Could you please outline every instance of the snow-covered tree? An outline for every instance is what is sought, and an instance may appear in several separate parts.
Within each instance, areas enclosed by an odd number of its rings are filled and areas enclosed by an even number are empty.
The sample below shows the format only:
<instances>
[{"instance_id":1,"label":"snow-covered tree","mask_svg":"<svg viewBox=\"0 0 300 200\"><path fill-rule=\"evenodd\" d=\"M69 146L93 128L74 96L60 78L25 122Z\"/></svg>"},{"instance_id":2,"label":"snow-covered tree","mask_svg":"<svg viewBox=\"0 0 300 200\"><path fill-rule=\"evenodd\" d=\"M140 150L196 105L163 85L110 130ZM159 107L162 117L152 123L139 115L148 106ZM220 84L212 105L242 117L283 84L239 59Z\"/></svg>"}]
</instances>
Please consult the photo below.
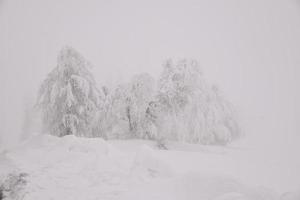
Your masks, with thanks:
<instances>
[{"instance_id":1,"label":"snow-covered tree","mask_svg":"<svg viewBox=\"0 0 300 200\"><path fill-rule=\"evenodd\" d=\"M239 136L239 131L232 107L220 94L216 87L210 87L204 79L198 63L193 60L188 60L184 59L175 63L171 60L169 60L164 64L164 68L158 83L158 89L156 101L158 109L151 114L157 118L155 123L158 128L158 136L167 140L174 140L207 144L225 144Z\"/></svg>"},{"instance_id":2,"label":"snow-covered tree","mask_svg":"<svg viewBox=\"0 0 300 200\"><path fill-rule=\"evenodd\" d=\"M131 102L129 96L129 85L127 84L122 84L124 85L119 85L106 96L105 103L105 113L103 116L103 118L100 123L104 125L101 126L104 127L107 139L108 138L115 138L124 139L129 138L131 137L130 128L130 119L128 116L128 107L130 106Z\"/></svg>"},{"instance_id":3,"label":"snow-covered tree","mask_svg":"<svg viewBox=\"0 0 300 200\"><path fill-rule=\"evenodd\" d=\"M107 95L107 99L105 109L105 117L101 123L106 127L107 138L149 138L148 122L148 118L146 116L146 110L150 101L152 100L154 93L154 79L150 75L145 73L134 76L132 80L128 83L117 86L113 92Z\"/></svg>"},{"instance_id":4,"label":"snow-covered tree","mask_svg":"<svg viewBox=\"0 0 300 200\"><path fill-rule=\"evenodd\" d=\"M51 71L43 82L39 90L37 104L38 108L42 111L43 119L43 124L45 131L53 135L62 136L71 134L90 137L99 135L98 130L97 118L102 105L103 97L102 93L97 89L95 81L91 72L89 71L90 65L77 51L70 47L64 47L61 51L58 57L57 66Z\"/></svg>"},{"instance_id":5,"label":"snow-covered tree","mask_svg":"<svg viewBox=\"0 0 300 200\"><path fill-rule=\"evenodd\" d=\"M154 80L149 74L145 73L134 76L130 86L131 101L132 101L130 108L130 116L132 124L131 128L134 135L139 138L149 138L150 136L149 124L149 120L146 116L146 111L151 100L152 102L154 95Z\"/></svg>"}]
</instances>

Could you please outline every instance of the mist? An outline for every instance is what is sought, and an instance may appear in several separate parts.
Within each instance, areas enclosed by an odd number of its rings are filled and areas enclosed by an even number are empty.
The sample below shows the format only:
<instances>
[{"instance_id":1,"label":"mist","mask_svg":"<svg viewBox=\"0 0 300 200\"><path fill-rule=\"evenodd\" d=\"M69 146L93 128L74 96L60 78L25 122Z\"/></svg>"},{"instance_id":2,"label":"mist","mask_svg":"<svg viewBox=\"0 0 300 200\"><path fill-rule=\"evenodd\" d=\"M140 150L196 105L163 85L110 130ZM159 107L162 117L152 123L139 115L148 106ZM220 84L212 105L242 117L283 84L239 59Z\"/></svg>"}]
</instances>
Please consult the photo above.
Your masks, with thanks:
<instances>
[{"instance_id":1,"label":"mist","mask_svg":"<svg viewBox=\"0 0 300 200\"><path fill-rule=\"evenodd\" d=\"M288 149L289 143L298 141L300 108L297 104L300 99L299 94L300 36L300 9L299 2L294 0L286 1L277 0L251 1L156 1L91 1L44 1L30 0L26 1L2 0L0 4L0 61L1 99L0 107L1 117L0 136L1 145L11 145L17 143L24 132L24 120L27 108L34 105L38 87L50 71L55 67L59 50L66 45L74 47L93 64L93 72L98 85L115 85L130 79L136 73L147 72L156 77L161 73L163 61L169 58L192 58L198 60L208 81L218 85L237 110L246 137L265 144L284 143Z\"/></svg>"},{"instance_id":2,"label":"mist","mask_svg":"<svg viewBox=\"0 0 300 200\"><path fill-rule=\"evenodd\" d=\"M184 199L255 199L300 200L300 116L300 20L300 0L229 0L225 1L215 0L66 0L38 1L0 0L0 199ZM154 87L160 84L164 86L158 89Z\"/></svg>"}]
</instances>

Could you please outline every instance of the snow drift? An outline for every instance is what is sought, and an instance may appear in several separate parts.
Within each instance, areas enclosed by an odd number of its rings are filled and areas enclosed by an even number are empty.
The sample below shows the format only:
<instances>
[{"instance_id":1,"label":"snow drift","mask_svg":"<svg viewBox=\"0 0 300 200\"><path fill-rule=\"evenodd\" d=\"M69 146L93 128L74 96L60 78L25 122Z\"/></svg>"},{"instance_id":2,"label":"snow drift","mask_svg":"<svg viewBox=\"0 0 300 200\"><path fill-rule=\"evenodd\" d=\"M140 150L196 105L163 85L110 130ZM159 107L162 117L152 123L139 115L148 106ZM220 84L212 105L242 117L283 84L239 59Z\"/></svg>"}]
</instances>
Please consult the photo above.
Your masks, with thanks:
<instances>
[{"instance_id":1,"label":"snow drift","mask_svg":"<svg viewBox=\"0 0 300 200\"><path fill-rule=\"evenodd\" d=\"M172 150L168 151L157 150L141 143L137 143L137 149L128 151L124 149L126 141L109 143L99 138L78 138L74 136L67 136L60 138L48 135L38 135L25 142L17 148L1 153L0 168L0 182L3 188L7 188L4 192L5 199L22 199L26 200L41 199L123 199L192 199L205 200L209 199L216 200L273 200L280 199L277 193L265 187L247 184L233 177L220 173L207 173L203 167L195 171L186 170L179 172L178 167L164 157L168 156L171 160L173 155L177 154L177 160L182 159L181 155ZM200 161L205 162L205 156L218 160L223 156L219 153L213 155L213 146L209 151L196 154L190 153L196 163ZM296 200L299 196L297 192L290 192L282 195L281 200ZM204 158L199 160L199 154Z\"/></svg>"}]
</instances>

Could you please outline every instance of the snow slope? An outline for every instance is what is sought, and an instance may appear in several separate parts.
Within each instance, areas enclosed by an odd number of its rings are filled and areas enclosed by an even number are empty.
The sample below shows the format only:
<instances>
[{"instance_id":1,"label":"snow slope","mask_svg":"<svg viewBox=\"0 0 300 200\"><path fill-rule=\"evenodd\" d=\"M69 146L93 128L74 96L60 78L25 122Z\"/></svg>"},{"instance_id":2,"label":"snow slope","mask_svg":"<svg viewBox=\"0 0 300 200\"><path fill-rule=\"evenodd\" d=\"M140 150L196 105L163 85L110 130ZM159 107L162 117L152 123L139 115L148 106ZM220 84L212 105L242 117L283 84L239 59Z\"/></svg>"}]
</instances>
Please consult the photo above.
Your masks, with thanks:
<instances>
[{"instance_id":1,"label":"snow slope","mask_svg":"<svg viewBox=\"0 0 300 200\"><path fill-rule=\"evenodd\" d=\"M274 163L246 149L182 144L175 143L169 144L170 151L157 150L154 144L148 141L135 140L127 141L105 141L99 138L79 138L72 136L66 136L62 138L46 135L39 135L32 138L17 148L1 153L0 166L0 182L5 183L9 174L26 173L24 187L19 187L17 197L6 192L7 199L17 199L32 200L41 199L45 200L56 199L72 200L107 199L127 200L138 199L173 200L177 199L202 200L274 200L279 199L291 200L299 200L299 192L283 193L287 190L279 185L278 174L273 174L284 168L272 169L268 174L268 168ZM297 187L291 188L297 191ZM286 184L285 179L282 184Z\"/></svg>"}]
</instances>

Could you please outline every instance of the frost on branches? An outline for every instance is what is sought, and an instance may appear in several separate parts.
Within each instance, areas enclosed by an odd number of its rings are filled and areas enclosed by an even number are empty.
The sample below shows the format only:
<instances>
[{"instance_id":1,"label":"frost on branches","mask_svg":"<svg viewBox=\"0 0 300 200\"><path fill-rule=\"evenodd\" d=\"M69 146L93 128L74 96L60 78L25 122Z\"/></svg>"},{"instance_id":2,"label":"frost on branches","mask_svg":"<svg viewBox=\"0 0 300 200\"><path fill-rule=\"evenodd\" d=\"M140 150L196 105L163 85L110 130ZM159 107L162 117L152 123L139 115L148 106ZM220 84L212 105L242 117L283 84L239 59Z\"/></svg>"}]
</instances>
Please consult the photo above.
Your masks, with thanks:
<instances>
[{"instance_id":1,"label":"frost on branches","mask_svg":"<svg viewBox=\"0 0 300 200\"><path fill-rule=\"evenodd\" d=\"M158 82L158 88L156 101L149 105L149 111L156 126L158 131L157 136L161 140L173 140L193 143L212 144L225 144L238 137L240 133L231 105L223 98L216 86L209 86L204 79L197 62L193 60L181 60L175 63L169 59L164 65L163 72Z\"/></svg>"},{"instance_id":2,"label":"frost on branches","mask_svg":"<svg viewBox=\"0 0 300 200\"><path fill-rule=\"evenodd\" d=\"M125 139L136 138L156 140L162 147L166 141L180 141L192 143L211 144L226 144L240 135L239 129L232 106L223 97L217 87L208 85L204 78L197 61L191 60L180 60L176 62L169 60L164 63L162 74L157 82L147 73L135 75L128 83L120 84L115 88L108 88L103 86L101 90L96 89L96 83L89 69L90 65L79 53L70 47L66 47L59 53L57 67L51 72L43 83L39 91L37 106L42 112L45 131L53 135L62 136L71 134L79 136L92 137L102 137L106 139Z\"/></svg>"},{"instance_id":3,"label":"frost on branches","mask_svg":"<svg viewBox=\"0 0 300 200\"><path fill-rule=\"evenodd\" d=\"M57 63L57 67L50 72L42 84L39 90L37 105L42 112L43 118L43 126L45 131L53 135L61 136L73 134L73 135L90 137L94 136L98 136L99 132L98 131L97 118L102 100L102 96L100 92L96 87L96 83L89 69L90 65L77 51L69 47L65 47L61 51L58 57Z\"/></svg>"},{"instance_id":4,"label":"frost on branches","mask_svg":"<svg viewBox=\"0 0 300 200\"><path fill-rule=\"evenodd\" d=\"M154 94L154 79L150 75L145 73L134 76L132 80L128 83L117 86L114 91L107 95L106 98L105 110L103 119L101 127L106 127L105 131L107 138L119 138L123 139L136 138L141 138L148 139L150 138L149 123L150 123L146 115L146 111L148 107L149 103L153 98Z\"/></svg>"}]
</instances>

